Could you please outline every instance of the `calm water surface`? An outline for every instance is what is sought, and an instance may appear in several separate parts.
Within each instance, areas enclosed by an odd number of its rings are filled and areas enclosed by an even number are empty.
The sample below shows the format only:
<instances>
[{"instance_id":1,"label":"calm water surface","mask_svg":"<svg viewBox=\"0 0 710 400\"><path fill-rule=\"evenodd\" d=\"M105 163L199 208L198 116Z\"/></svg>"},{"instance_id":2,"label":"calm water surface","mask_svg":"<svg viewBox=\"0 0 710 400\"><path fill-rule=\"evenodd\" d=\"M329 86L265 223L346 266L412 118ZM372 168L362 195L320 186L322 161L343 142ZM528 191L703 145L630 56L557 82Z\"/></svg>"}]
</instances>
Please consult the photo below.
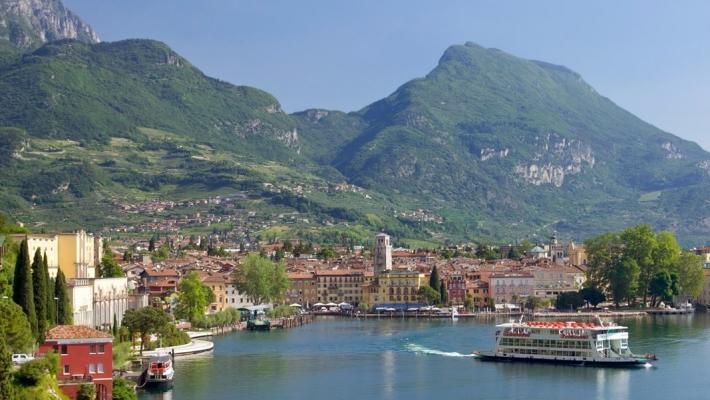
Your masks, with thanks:
<instances>
[{"instance_id":1,"label":"calm water surface","mask_svg":"<svg viewBox=\"0 0 710 400\"><path fill-rule=\"evenodd\" d=\"M211 354L177 359L174 390L164 393L140 393L141 400L302 399L524 399L710 399L710 314L701 313L691 316L661 316L614 320L630 327L630 346L636 354L655 353L660 359L653 368L617 369L536 364L481 362L469 356L474 349L492 349L496 320L446 320L384 319L376 320L320 319L306 326L285 331L261 332L241 332L215 338L215 351Z\"/></svg>"}]
</instances>

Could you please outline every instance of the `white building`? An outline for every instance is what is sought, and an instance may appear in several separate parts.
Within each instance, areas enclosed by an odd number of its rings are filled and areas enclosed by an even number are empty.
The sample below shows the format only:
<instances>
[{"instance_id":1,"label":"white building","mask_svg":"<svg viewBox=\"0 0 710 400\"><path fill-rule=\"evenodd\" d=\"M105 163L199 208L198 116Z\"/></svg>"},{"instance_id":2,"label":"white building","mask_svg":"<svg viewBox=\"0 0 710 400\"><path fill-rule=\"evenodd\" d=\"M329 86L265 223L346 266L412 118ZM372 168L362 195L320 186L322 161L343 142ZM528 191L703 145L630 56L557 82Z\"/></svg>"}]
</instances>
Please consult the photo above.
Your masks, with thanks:
<instances>
[{"instance_id":1,"label":"white building","mask_svg":"<svg viewBox=\"0 0 710 400\"><path fill-rule=\"evenodd\" d=\"M226 299L225 307L235 308L237 309L250 307L255 305L250 301L247 295L243 294L238 291L234 285L230 284L225 286L225 290L226 294L225 301Z\"/></svg>"},{"instance_id":2,"label":"white building","mask_svg":"<svg viewBox=\"0 0 710 400\"><path fill-rule=\"evenodd\" d=\"M86 279L76 279L68 281L69 296L72 303L74 325L81 325L101 329L109 329L113 324L115 314L117 322L121 323L124 313L129 307L129 300L128 281L126 277L118 278Z\"/></svg>"}]
</instances>

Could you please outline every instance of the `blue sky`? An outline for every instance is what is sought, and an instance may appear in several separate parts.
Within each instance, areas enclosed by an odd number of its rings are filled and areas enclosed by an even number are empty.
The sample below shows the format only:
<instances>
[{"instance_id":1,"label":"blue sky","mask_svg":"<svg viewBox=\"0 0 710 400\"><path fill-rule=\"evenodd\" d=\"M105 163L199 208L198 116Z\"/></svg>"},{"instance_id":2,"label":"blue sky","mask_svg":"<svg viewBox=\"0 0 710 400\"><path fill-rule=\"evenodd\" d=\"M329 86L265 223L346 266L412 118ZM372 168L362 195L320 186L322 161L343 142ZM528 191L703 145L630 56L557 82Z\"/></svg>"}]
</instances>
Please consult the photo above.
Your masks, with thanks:
<instances>
[{"instance_id":1,"label":"blue sky","mask_svg":"<svg viewBox=\"0 0 710 400\"><path fill-rule=\"evenodd\" d=\"M375 0L342 1L132 0L64 0L65 4L94 27L105 42L130 38L150 38L164 41L209 75L234 83L255 86L274 94L288 112L316 107L349 111L356 110L390 93L407 80L424 75L435 66L447 46L472 41L487 47L496 47L515 55L564 65L578 72L599 92L645 120L679 136L695 141L710 151L710 1L670 1L461 1Z\"/></svg>"}]
</instances>

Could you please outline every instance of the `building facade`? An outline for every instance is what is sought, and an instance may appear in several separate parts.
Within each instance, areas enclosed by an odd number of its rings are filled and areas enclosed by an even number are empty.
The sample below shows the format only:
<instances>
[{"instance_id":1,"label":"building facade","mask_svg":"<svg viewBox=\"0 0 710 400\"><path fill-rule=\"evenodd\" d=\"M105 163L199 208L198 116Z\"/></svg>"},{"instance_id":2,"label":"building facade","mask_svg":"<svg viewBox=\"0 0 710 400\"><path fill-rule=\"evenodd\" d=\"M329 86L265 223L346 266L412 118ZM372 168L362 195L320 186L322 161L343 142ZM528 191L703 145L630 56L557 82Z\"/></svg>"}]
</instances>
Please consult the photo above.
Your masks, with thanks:
<instances>
[{"instance_id":1,"label":"building facade","mask_svg":"<svg viewBox=\"0 0 710 400\"><path fill-rule=\"evenodd\" d=\"M534 279L533 275L524 273L495 273L490 276L489 287L490 297L493 298L496 304L515 304L519 303L528 297L534 294Z\"/></svg>"},{"instance_id":2,"label":"building facade","mask_svg":"<svg viewBox=\"0 0 710 400\"><path fill-rule=\"evenodd\" d=\"M417 271L407 270L390 270L376 275L374 280L363 289L363 301L367 304L372 307L383 304L396 305L419 304L418 291L425 281L425 275Z\"/></svg>"},{"instance_id":3,"label":"building facade","mask_svg":"<svg viewBox=\"0 0 710 400\"><path fill-rule=\"evenodd\" d=\"M59 356L59 369L57 376L60 388L64 394L72 399L76 399L78 389L81 384L93 384L96 388L97 400L110 400L112 396L112 382L113 378L112 361L112 335L83 326L69 325L58 325L47 332L45 342L39 346L38 353L43 354L49 351L55 351Z\"/></svg>"},{"instance_id":4,"label":"building facade","mask_svg":"<svg viewBox=\"0 0 710 400\"><path fill-rule=\"evenodd\" d=\"M58 254L58 263L59 267L68 279L76 278L80 279L96 277L95 269L96 267L95 260L102 256L95 254L96 249L95 247L94 236L82 230L74 233L61 233L57 235L59 251Z\"/></svg>"},{"instance_id":5,"label":"building facade","mask_svg":"<svg viewBox=\"0 0 710 400\"><path fill-rule=\"evenodd\" d=\"M292 304L296 303L308 308L313 304L317 302L318 294L317 286L315 276L313 273L288 273L288 277L290 282L290 286L286 294L286 301L288 304Z\"/></svg>"},{"instance_id":6,"label":"building facade","mask_svg":"<svg viewBox=\"0 0 710 400\"><path fill-rule=\"evenodd\" d=\"M363 271L359 270L349 270L318 270L315 272L317 296L316 297L316 302L327 303L334 303L338 304L344 302L354 305L359 304L362 300Z\"/></svg>"},{"instance_id":7,"label":"building facade","mask_svg":"<svg viewBox=\"0 0 710 400\"><path fill-rule=\"evenodd\" d=\"M450 303L455 305L459 305L463 304L466 296L466 282L463 275L456 273L454 274L450 274L446 279L446 287L447 291L448 299Z\"/></svg>"}]
</instances>

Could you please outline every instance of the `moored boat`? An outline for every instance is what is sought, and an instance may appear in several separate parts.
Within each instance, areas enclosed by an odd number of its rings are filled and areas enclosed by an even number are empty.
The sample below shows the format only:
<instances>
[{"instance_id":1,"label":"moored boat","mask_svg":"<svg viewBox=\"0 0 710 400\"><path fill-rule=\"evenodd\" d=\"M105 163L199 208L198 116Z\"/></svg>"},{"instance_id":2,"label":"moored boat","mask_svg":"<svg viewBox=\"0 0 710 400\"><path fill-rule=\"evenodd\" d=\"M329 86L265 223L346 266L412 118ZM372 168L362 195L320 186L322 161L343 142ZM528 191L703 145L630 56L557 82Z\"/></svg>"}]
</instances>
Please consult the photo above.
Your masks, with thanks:
<instances>
[{"instance_id":1,"label":"moored boat","mask_svg":"<svg viewBox=\"0 0 710 400\"><path fill-rule=\"evenodd\" d=\"M637 355L632 353L628 345L628 328L610 323L603 323L599 318L597 323L569 321L565 322L547 321L512 322L496 325L496 348L492 351L478 351L474 353L482 360L540 362L583 365L612 366L643 366L657 359L653 354Z\"/></svg>"},{"instance_id":2,"label":"moored boat","mask_svg":"<svg viewBox=\"0 0 710 400\"><path fill-rule=\"evenodd\" d=\"M150 357L147 371L146 372L146 379L145 386L149 388L166 389L172 387L174 375L174 370L172 364L172 355L165 353L159 353Z\"/></svg>"}]
</instances>

